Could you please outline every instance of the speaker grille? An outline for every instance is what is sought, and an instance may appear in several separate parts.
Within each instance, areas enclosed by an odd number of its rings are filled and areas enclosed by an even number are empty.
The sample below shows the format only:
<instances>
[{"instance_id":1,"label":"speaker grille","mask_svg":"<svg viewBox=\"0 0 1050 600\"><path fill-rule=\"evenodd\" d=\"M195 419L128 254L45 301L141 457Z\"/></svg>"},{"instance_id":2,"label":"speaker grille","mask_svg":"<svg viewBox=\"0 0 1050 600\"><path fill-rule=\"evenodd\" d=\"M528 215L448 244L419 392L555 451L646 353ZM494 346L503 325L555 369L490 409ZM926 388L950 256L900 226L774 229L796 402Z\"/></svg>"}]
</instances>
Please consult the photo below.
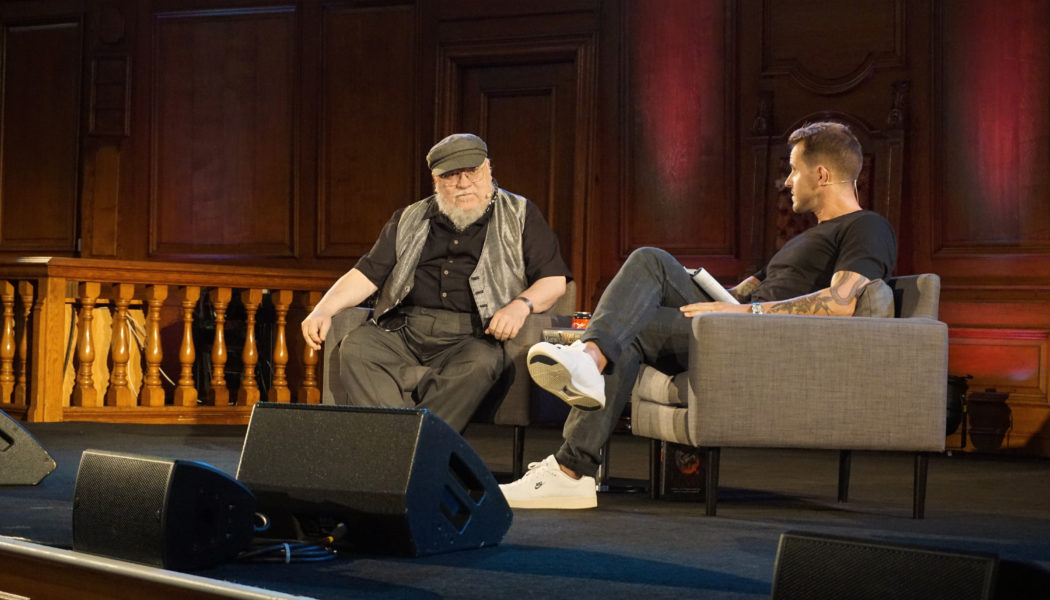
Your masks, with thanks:
<instances>
[{"instance_id":1,"label":"speaker grille","mask_svg":"<svg viewBox=\"0 0 1050 600\"><path fill-rule=\"evenodd\" d=\"M827 600L847 598L857 600L893 598L897 600L983 600L991 597L997 560L993 555L970 554L810 534L785 533L780 540L773 585L772 600Z\"/></svg>"},{"instance_id":2,"label":"speaker grille","mask_svg":"<svg viewBox=\"0 0 1050 600\"><path fill-rule=\"evenodd\" d=\"M75 487L73 523L75 550L139 561L142 556L155 557L150 563L160 566L162 562L163 538L158 533L164 520L168 497L167 492L174 465L173 461L139 457L134 460L114 460L112 455L103 452L85 451L82 456Z\"/></svg>"}]
</instances>

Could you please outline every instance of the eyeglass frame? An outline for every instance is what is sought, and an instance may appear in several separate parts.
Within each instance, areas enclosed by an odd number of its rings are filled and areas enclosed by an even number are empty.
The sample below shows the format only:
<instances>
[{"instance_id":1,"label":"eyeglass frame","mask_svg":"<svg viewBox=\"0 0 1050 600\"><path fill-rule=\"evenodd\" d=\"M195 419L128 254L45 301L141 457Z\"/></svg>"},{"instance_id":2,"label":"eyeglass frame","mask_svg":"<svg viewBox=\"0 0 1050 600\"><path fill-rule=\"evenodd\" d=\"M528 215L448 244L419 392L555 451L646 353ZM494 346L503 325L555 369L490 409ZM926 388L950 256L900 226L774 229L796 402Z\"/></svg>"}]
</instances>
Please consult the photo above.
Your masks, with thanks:
<instances>
[{"instance_id":1,"label":"eyeglass frame","mask_svg":"<svg viewBox=\"0 0 1050 600\"><path fill-rule=\"evenodd\" d=\"M449 188L457 186L460 180L460 175L466 175L467 179L472 183L478 183L483 179L484 175L482 168L488 163L487 159L475 167L458 169L435 176L442 185Z\"/></svg>"}]
</instances>

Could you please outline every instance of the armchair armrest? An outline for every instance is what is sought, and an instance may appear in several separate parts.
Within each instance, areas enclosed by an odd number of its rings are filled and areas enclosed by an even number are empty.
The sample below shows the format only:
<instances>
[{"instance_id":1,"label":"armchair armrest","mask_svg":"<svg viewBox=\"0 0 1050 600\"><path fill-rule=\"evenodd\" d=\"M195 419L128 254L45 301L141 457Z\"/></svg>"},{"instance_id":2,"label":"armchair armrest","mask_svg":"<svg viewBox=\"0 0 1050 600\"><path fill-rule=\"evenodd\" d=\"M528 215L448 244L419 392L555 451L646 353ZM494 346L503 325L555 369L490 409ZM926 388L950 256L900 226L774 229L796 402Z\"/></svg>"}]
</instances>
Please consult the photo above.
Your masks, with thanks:
<instances>
[{"instance_id":1,"label":"armchair armrest","mask_svg":"<svg viewBox=\"0 0 1050 600\"><path fill-rule=\"evenodd\" d=\"M945 402L947 379L947 325L929 318L853 318L782 315L709 314L693 319L689 362L688 431L696 446L732 446L941 451L944 447Z\"/></svg>"}]
</instances>

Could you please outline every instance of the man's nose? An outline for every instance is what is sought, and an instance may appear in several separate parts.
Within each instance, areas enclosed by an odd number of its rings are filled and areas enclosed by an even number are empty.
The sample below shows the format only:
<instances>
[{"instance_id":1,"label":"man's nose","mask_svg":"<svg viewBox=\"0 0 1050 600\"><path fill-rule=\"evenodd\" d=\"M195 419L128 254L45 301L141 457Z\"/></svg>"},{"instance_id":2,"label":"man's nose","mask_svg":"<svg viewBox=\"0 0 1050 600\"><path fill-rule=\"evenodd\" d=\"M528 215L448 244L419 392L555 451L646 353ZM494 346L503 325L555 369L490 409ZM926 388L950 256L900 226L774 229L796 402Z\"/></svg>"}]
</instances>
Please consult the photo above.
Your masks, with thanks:
<instances>
[{"instance_id":1,"label":"man's nose","mask_svg":"<svg viewBox=\"0 0 1050 600\"><path fill-rule=\"evenodd\" d=\"M456 186L460 188L465 188L470 186L473 182L470 178L467 172L461 172L456 175Z\"/></svg>"}]
</instances>

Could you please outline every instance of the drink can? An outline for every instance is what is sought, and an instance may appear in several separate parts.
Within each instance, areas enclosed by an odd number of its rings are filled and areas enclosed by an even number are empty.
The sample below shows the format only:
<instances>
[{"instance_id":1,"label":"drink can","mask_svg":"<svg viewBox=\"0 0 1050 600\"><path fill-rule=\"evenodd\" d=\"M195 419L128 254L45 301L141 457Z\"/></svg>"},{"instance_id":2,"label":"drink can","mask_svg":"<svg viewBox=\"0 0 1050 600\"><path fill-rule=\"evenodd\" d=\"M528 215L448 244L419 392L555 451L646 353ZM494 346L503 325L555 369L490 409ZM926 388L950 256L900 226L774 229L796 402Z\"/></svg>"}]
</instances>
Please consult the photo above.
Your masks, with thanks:
<instances>
[{"instance_id":1,"label":"drink can","mask_svg":"<svg viewBox=\"0 0 1050 600\"><path fill-rule=\"evenodd\" d=\"M572 329L586 329L589 322L591 316L591 312L577 312L573 314L572 321Z\"/></svg>"}]
</instances>

